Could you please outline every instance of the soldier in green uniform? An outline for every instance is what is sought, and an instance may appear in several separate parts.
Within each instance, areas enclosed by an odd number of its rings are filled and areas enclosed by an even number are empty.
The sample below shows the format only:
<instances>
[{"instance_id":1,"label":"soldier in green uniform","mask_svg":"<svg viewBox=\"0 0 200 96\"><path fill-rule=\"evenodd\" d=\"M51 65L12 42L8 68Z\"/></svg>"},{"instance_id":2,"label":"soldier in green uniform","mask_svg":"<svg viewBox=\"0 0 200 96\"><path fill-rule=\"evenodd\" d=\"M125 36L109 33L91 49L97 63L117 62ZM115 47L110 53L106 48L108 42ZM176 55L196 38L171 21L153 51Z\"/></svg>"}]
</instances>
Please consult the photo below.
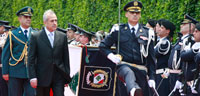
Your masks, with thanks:
<instances>
[{"instance_id":1,"label":"soldier in green uniform","mask_svg":"<svg viewBox=\"0 0 200 96\"><path fill-rule=\"evenodd\" d=\"M27 70L27 66L26 68L27 62L27 58L28 50L27 52L28 46L28 42L32 32L34 32L34 30L30 27L31 23L31 18L33 13L33 9L30 7L25 7L21 9L15 14L18 16L19 24L20 22L20 27L17 28L8 33L8 37L4 46L4 48L2 54L2 63L3 67L2 68L2 72L4 80L9 81L8 84L8 92L9 96L22 96L24 93L24 96L35 96L35 91L30 85L30 83L28 79Z\"/></svg>"}]
</instances>

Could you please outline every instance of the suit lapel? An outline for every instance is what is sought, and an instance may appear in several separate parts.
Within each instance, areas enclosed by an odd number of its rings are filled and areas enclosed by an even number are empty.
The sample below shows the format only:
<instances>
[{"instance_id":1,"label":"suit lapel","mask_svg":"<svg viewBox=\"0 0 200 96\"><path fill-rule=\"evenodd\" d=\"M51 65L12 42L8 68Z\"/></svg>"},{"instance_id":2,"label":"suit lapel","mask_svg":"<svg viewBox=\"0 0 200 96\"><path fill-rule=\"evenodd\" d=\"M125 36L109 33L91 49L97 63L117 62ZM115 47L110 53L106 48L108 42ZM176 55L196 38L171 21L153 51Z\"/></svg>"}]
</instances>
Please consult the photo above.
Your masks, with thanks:
<instances>
[{"instance_id":1,"label":"suit lapel","mask_svg":"<svg viewBox=\"0 0 200 96\"><path fill-rule=\"evenodd\" d=\"M58 41L59 43L59 34L56 30L55 32L54 35L54 39L53 46L54 44L53 48L55 48L57 43Z\"/></svg>"},{"instance_id":2,"label":"suit lapel","mask_svg":"<svg viewBox=\"0 0 200 96\"><path fill-rule=\"evenodd\" d=\"M29 30L28 40L29 42L32 32L33 28L32 30L31 26Z\"/></svg>"},{"instance_id":3,"label":"suit lapel","mask_svg":"<svg viewBox=\"0 0 200 96\"><path fill-rule=\"evenodd\" d=\"M44 29L44 27L41 32L41 37L44 42L51 48L52 48L50 42Z\"/></svg>"}]
</instances>

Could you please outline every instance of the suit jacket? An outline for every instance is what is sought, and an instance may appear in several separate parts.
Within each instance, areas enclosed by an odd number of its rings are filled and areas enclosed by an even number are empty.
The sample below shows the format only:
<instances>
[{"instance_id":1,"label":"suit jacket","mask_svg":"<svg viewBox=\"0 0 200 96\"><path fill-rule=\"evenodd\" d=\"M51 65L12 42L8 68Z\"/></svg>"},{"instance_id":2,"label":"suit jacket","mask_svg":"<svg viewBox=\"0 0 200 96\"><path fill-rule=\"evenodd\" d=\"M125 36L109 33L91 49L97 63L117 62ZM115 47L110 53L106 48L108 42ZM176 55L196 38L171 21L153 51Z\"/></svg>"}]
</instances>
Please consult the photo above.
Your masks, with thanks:
<instances>
[{"instance_id":1,"label":"suit jacket","mask_svg":"<svg viewBox=\"0 0 200 96\"><path fill-rule=\"evenodd\" d=\"M69 73L70 75L69 56L67 38L66 34L63 33L58 31L55 31L53 48L52 48L49 40L44 29L44 27L40 32L33 34L30 40L29 50L28 57L28 74L30 79L35 78L39 79L38 80L38 86L49 86L52 80L53 72L54 68L60 69L59 70L59 71L63 76L66 81L66 83L69 83L71 79Z\"/></svg>"},{"instance_id":2,"label":"suit jacket","mask_svg":"<svg viewBox=\"0 0 200 96\"><path fill-rule=\"evenodd\" d=\"M11 66L10 67L9 62L12 64L14 64L17 62L12 58L10 48L10 37L8 36L2 52L2 62L3 66L2 70L2 74L9 74L10 77L23 78L28 78L26 66L24 63L24 58L15 66ZM19 27L17 28L13 30L12 29L12 34L13 34L11 38L12 38L12 50L13 56L17 59L19 59L21 55L25 45L19 41L19 40L24 41L22 42L28 42L30 37L31 37L31 33L36 32L36 30L33 30L31 27L30 29L28 41L26 38L23 33L21 28ZM18 40L16 39L20 39Z\"/></svg>"}]
</instances>

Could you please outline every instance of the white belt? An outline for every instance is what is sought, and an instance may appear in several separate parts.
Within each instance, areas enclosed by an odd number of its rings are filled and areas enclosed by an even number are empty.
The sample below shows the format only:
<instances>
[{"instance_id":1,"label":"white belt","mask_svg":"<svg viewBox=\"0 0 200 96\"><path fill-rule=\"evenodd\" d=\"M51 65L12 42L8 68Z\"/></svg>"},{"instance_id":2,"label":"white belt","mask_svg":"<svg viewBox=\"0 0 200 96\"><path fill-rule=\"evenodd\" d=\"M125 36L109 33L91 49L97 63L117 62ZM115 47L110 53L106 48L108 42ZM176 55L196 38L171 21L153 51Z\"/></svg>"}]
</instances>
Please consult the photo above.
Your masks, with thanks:
<instances>
[{"instance_id":1,"label":"white belt","mask_svg":"<svg viewBox=\"0 0 200 96\"><path fill-rule=\"evenodd\" d=\"M157 69L156 72L156 74L160 74L164 73L165 70L163 69Z\"/></svg>"},{"instance_id":2,"label":"white belt","mask_svg":"<svg viewBox=\"0 0 200 96\"><path fill-rule=\"evenodd\" d=\"M164 73L165 70L169 70L169 73L173 73L178 74L182 71L181 70L177 70L166 68L162 68L164 69L158 69L156 70L156 74L160 74Z\"/></svg>"}]
</instances>

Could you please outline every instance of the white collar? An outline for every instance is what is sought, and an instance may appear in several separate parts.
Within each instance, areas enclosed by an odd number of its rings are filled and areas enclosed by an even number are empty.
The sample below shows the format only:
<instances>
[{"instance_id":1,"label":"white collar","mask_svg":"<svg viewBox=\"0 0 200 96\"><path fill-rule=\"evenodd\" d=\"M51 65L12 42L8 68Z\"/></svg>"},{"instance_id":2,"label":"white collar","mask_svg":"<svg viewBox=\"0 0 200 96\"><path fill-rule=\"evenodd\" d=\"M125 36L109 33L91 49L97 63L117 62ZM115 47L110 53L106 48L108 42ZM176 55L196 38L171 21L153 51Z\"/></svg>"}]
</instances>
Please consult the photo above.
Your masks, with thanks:
<instances>
[{"instance_id":1,"label":"white collar","mask_svg":"<svg viewBox=\"0 0 200 96\"><path fill-rule=\"evenodd\" d=\"M188 34L187 34L183 36L182 35L181 40L182 40L186 38L186 37L190 35Z\"/></svg>"},{"instance_id":2,"label":"white collar","mask_svg":"<svg viewBox=\"0 0 200 96\"><path fill-rule=\"evenodd\" d=\"M164 37L159 39L159 42L165 39L166 38L168 37L166 36Z\"/></svg>"},{"instance_id":3,"label":"white collar","mask_svg":"<svg viewBox=\"0 0 200 96\"><path fill-rule=\"evenodd\" d=\"M138 22L135 26L133 26L129 23L128 23L130 30L134 27L135 31L135 34L138 30L139 26Z\"/></svg>"},{"instance_id":4,"label":"white collar","mask_svg":"<svg viewBox=\"0 0 200 96\"><path fill-rule=\"evenodd\" d=\"M28 32L26 33L30 33L29 32L30 27L26 29L24 29L21 25L20 27L25 35L24 31L27 30Z\"/></svg>"},{"instance_id":5,"label":"white collar","mask_svg":"<svg viewBox=\"0 0 200 96\"><path fill-rule=\"evenodd\" d=\"M47 35L48 37L50 33L50 32L49 30L48 32L48 29L46 27L44 28ZM54 31L52 32L51 33L53 33L53 37L54 35Z\"/></svg>"}]
</instances>

